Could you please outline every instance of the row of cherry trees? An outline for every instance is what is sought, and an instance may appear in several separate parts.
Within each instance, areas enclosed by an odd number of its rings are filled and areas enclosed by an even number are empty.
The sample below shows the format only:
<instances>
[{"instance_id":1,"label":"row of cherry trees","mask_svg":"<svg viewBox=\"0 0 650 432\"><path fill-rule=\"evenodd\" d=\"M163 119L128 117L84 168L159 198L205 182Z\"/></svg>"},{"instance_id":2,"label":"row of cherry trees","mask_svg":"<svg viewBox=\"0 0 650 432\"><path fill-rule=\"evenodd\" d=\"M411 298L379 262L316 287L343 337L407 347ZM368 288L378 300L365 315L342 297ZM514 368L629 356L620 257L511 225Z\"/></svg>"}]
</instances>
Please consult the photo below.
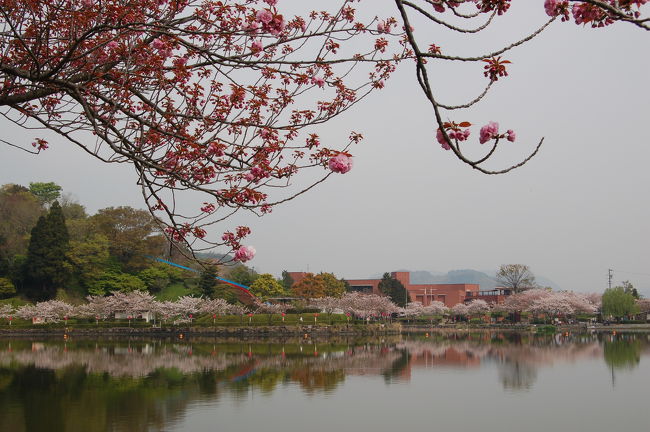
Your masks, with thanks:
<instances>
[{"instance_id":1,"label":"row of cherry trees","mask_svg":"<svg viewBox=\"0 0 650 432\"><path fill-rule=\"evenodd\" d=\"M557 292L541 289L533 289L510 296L502 304L490 304L483 300L475 300L466 304L458 304L451 308L436 300L426 307L418 302L411 302L404 308L398 307L385 296L356 293L348 293L340 298L330 297L312 299L307 305L329 315L336 313L344 313L350 317L361 319L381 319L389 317L395 313L408 317L434 316L471 317L481 317L493 312L510 313L528 313L534 316L563 317L597 313L601 306L601 295L569 292ZM23 306L16 309L9 305L0 305L0 318L16 317L27 320L38 318L46 322L58 322L71 317L107 320L118 314L133 319L152 312L162 321L186 322L199 315L212 315L213 317L225 315L268 314L270 319L273 314L283 314L295 306L288 304L278 304L258 303L250 306L234 305L222 299L207 299L184 296L175 301L157 301L150 293L139 291L127 293L116 293L110 296L89 296L87 303L76 306L57 300L52 300ZM650 312L650 301L643 299L637 301L641 312Z\"/></svg>"}]
</instances>

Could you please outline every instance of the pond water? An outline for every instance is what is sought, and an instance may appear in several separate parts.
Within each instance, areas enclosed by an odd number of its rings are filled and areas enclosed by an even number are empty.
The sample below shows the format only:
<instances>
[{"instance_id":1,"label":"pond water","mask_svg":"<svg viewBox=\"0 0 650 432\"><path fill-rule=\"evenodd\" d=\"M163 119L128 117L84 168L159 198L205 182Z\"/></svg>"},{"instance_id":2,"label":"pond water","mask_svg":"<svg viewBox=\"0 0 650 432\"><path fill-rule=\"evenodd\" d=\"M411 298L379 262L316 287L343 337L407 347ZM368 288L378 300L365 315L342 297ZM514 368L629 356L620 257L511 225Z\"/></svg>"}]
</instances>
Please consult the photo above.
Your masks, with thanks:
<instances>
[{"instance_id":1,"label":"pond water","mask_svg":"<svg viewBox=\"0 0 650 432\"><path fill-rule=\"evenodd\" d=\"M0 339L0 431L274 431L391 431L408 430L473 431L575 431L650 430L650 333L533 335L529 334L480 334L424 335L367 339L224 340L216 339L170 340L119 339L85 339L53 340Z\"/></svg>"}]
</instances>

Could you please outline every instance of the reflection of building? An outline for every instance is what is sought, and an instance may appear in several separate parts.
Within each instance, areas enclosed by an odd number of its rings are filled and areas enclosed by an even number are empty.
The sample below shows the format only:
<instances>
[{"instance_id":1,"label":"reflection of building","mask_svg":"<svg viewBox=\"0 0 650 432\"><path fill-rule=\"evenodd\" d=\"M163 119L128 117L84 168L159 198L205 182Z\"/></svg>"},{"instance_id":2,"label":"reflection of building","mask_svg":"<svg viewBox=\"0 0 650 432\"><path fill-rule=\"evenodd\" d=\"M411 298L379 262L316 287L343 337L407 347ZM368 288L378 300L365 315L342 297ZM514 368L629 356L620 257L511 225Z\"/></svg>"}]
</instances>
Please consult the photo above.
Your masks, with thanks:
<instances>
[{"instance_id":1,"label":"reflection of building","mask_svg":"<svg viewBox=\"0 0 650 432\"><path fill-rule=\"evenodd\" d=\"M485 293L485 291L479 291L479 284L410 284L410 272L391 272L392 277L401 282L407 290L409 294L410 301L417 301L426 306L433 301L440 301L450 308L469 299L480 298L486 299L483 297L478 297L479 293ZM353 280L347 280L351 290L361 292L375 294L381 294L379 287L380 279L357 279ZM297 283L304 279L307 273L301 272L290 272L289 274L294 282Z\"/></svg>"}]
</instances>

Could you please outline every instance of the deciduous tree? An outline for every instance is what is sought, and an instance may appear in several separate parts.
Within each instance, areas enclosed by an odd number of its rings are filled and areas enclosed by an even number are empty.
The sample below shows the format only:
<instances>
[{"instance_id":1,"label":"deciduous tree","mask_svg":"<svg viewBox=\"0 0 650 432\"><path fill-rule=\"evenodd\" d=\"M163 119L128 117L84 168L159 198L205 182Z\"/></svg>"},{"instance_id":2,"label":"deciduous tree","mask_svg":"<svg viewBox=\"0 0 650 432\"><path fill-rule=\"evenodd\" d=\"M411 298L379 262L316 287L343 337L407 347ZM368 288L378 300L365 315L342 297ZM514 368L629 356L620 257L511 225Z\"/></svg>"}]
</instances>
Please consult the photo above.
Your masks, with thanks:
<instances>
[{"instance_id":1,"label":"deciduous tree","mask_svg":"<svg viewBox=\"0 0 650 432\"><path fill-rule=\"evenodd\" d=\"M307 273L301 281L293 285L292 290L295 295L302 298L309 299L324 297L326 296L326 285L323 279L312 273Z\"/></svg>"},{"instance_id":2,"label":"deciduous tree","mask_svg":"<svg viewBox=\"0 0 650 432\"><path fill-rule=\"evenodd\" d=\"M325 283L325 295L329 297L334 297L339 298L346 292L345 287L345 283L341 280L336 278L335 274L329 273L321 273L317 276Z\"/></svg>"},{"instance_id":3,"label":"deciduous tree","mask_svg":"<svg viewBox=\"0 0 650 432\"><path fill-rule=\"evenodd\" d=\"M91 219L95 229L108 238L110 245L110 253L121 263L124 271L135 271L143 269L149 264L146 254L158 255L162 252L163 246L162 237L154 235L159 234L158 227L151 215L148 211L135 209L131 207L109 207L98 211Z\"/></svg>"},{"instance_id":4,"label":"deciduous tree","mask_svg":"<svg viewBox=\"0 0 650 432\"><path fill-rule=\"evenodd\" d=\"M37 220L44 212L43 208L36 198L30 193L28 189L18 185L10 184L4 184L0 190L0 256L11 262L16 255L25 254L29 243L30 233L36 224Z\"/></svg>"},{"instance_id":5,"label":"deciduous tree","mask_svg":"<svg viewBox=\"0 0 650 432\"><path fill-rule=\"evenodd\" d=\"M61 195L62 187L53 182L33 182L29 184L29 190L37 199L43 206L49 207L54 201L59 199Z\"/></svg>"},{"instance_id":6,"label":"deciduous tree","mask_svg":"<svg viewBox=\"0 0 650 432\"><path fill-rule=\"evenodd\" d=\"M519 264L508 264L506 265L501 265L496 275L498 281L503 287L512 289L514 293L518 293L522 291L536 287L535 278L527 265Z\"/></svg>"},{"instance_id":7,"label":"deciduous tree","mask_svg":"<svg viewBox=\"0 0 650 432\"><path fill-rule=\"evenodd\" d=\"M279 297L287 295L284 288L271 274L261 274L250 286L250 291L256 296L261 299L267 299L273 297Z\"/></svg>"},{"instance_id":8,"label":"deciduous tree","mask_svg":"<svg viewBox=\"0 0 650 432\"><path fill-rule=\"evenodd\" d=\"M602 314L605 316L612 316L618 318L620 318L632 315L638 312L638 306L636 305L634 296L630 293L625 292L624 287L614 287L616 288L607 289L602 297Z\"/></svg>"}]
</instances>

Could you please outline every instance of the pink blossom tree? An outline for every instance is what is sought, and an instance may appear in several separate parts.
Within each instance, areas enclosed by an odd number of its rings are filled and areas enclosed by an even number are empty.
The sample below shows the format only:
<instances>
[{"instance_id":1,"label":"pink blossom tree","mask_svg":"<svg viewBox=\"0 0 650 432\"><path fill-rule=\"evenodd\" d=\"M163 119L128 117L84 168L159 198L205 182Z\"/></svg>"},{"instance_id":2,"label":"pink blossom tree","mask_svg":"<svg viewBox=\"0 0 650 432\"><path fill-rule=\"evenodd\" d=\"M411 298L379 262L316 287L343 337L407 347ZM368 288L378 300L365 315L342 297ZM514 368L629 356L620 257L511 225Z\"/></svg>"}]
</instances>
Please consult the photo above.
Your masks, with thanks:
<instances>
[{"instance_id":1,"label":"pink blossom tree","mask_svg":"<svg viewBox=\"0 0 650 432\"><path fill-rule=\"evenodd\" d=\"M195 248L225 246L241 261L251 260L256 250L242 243L251 230L243 226L222 228L220 236L207 232L211 224L220 223L242 210L261 214L309 190L333 174L344 174L353 167L350 145L360 141L363 135L351 131L347 140L322 142L315 128L349 110L370 93L383 87L402 59L416 66L417 82L432 109L437 128L430 135L460 160L485 174L505 173L522 165L536 154L543 140L532 147L529 155L517 164L494 170L484 166L503 141L515 141L517 133L491 119L479 119L478 143L490 145L478 159L467 156L460 144L469 140L472 124L460 113L482 101L497 81L508 76L506 54L539 35L554 22L574 19L576 24L603 27L620 21L648 31L650 25L642 13L648 0L537 0L548 21L519 40L474 56L456 55L415 30L428 25L442 31L473 36L495 26L510 7L510 0L394 0L394 17L375 17L373 1L358 4L353 0L327 1L330 11L313 11L297 17L284 13L282 1L268 0L197 1L123 0L38 0L28 1L0 0L1 81L0 104L5 118L31 135L35 129L42 128L107 163L130 163L137 174L146 203L173 241ZM483 65L484 90L469 100L455 105L440 100L437 90L451 83L434 79L430 69L442 61ZM201 192L204 197L191 214L179 212L174 195L188 190ZM48 136L37 133L24 144L2 140L8 145L35 153L48 149ZM299 172L320 170L319 179L297 184Z\"/></svg>"}]
</instances>

